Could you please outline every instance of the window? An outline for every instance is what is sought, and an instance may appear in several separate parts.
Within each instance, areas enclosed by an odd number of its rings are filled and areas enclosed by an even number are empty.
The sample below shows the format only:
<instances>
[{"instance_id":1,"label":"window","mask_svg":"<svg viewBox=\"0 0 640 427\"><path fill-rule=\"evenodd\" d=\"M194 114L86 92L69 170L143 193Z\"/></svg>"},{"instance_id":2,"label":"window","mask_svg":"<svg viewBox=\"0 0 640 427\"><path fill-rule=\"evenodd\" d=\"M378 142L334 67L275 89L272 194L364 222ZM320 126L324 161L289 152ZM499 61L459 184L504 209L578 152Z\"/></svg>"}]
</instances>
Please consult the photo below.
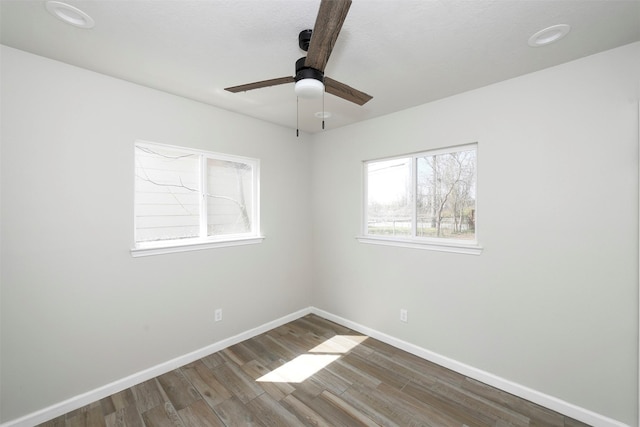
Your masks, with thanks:
<instances>
[{"instance_id":1,"label":"window","mask_svg":"<svg viewBox=\"0 0 640 427\"><path fill-rule=\"evenodd\" d=\"M364 163L365 199L363 230L364 236L358 237L361 242L406 246L448 251L479 254L480 250L476 237L476 184L477 144L424 152L395 158L368 161Z\"/></svg>"},{"instance_id":2,"label":"window","mask_svg":"<svg viewBox=\"0 0 640 427\"><path fill-rule=\"evenodd\" d=\"M135 145L135 248L131 251L134 256L239 244L255 243L260 240L258 204L259 160L219 154L172 146L138 141Z\"/></svg>"}]
</instances>

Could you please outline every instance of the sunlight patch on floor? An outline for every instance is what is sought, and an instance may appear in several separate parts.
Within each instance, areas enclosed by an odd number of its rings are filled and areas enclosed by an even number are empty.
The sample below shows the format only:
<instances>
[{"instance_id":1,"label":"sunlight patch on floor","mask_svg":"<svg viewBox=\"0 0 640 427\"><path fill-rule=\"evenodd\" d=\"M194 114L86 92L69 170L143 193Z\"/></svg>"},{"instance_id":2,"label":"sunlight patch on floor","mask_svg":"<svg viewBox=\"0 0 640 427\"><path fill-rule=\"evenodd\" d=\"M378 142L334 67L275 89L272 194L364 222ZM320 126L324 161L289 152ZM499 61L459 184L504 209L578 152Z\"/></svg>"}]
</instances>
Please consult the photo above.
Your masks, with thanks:
<instances>
[{"instance_id":1,"label":"sunlight patch on floor","mask_svg":"<svg viewBox=\"0 0 640 427\"><path fill-rule=\"evenodd\" d=\"M357 335L336 335L308 351L311 353L338 353L343 354L353 349L367 339L367 336Z\"/></svg>"},{"instance_id":2,"label":"sunlight patch on floor","mask_svg":"<svg viewBox=\"0 0 640 427\"><path fill-rule=\"evenodd\" d=\"M257 379L258 382L284 382L299 383L304 381L318 372L366 340L368 336L354 335L336 335L313 348L306 354L301 355L263 376Z\"/></svg>"},{"instance_id":3,"label":"sunlight patch on floor","mask_svg":"<svg viewBox=\"0 0 640 427\"><path fill-rule=\"evenodd\" d=\"M258 382L285 382L298 383L302 382L316 373L331 363L341 357L339 355L315 354L305 354L299 356L267 374L257 379Z\"/></svg>"}]
</instances>

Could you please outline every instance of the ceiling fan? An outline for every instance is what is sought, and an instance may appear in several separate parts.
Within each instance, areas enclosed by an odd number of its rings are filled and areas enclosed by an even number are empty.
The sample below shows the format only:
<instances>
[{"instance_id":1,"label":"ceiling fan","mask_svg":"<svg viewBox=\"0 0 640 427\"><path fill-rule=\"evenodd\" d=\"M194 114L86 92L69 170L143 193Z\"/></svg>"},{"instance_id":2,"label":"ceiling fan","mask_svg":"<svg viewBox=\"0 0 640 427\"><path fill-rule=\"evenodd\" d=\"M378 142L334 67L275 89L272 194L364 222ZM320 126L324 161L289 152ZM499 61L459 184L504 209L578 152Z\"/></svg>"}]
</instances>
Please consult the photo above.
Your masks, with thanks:
<instances>
[{"instance_id":1,"label":"ceiling fan","mask_svg":"<svg viewBox=\"0 0 640 427\"><path fill-rule=\"evenodd\" d=\"M235 93L272 86L295 82L296 96L308 98L320 97L324 91L361 106L373 98L369 95L345 84L324 76L324 70L350 7L352 0L322 0L313 30L304 30L299 33L299 45L301 49L307 52L307 56L296 61L296 73L294 77L282 77L225 88L227 91Z\"/></svg>"}]
</instances>

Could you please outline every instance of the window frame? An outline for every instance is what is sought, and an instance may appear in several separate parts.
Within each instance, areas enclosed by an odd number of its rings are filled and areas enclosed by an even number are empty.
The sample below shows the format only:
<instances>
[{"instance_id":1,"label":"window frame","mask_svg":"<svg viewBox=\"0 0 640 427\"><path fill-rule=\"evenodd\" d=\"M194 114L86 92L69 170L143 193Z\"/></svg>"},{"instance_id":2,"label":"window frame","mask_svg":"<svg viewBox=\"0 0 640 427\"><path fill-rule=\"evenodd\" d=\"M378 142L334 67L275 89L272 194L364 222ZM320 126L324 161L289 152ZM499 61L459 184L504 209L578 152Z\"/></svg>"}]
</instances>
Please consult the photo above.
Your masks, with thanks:
<instances>
[{"instance_id":1,"label":"window frame","mask_svg":"<svg viewBox=\"0 0 640 427\"><path fill-rule=\"evenodd\" d=\"M174 150L181 153L198 155L199 198L200 202L199 213L199 225L200 235L196 237L163 240L143 242L137 242L136 211L137 210L135 184L136 176L136 167L133 168L134 189L133 194L133 246L130 250L132 256L136 257L207 249L260 243L265 239L261 233L260 214L260 159L220 153L186 147L141 140L136 140L133 145L134 161L136 154L136 147L159 148ZM246 233L227 234L215 236L207 236L207 203L202 200L206 200L207 182L206 164L208 159L236 162L251 165L253 174L252 178L251 230Z\"/></svg>"},{"instance_id":2,"label":"window frame","mask_svg":"<svg viewBox=\"0 0 640 427\"><path fill-rule=\"evenodd\" d=\"M478 240L478 212L477 208L478 194L478 142L433 149L401 155L366 160L362 161L362 221L360 234L355 238L361 243L420 249L475 255L480 255L483 249ZM475 216L476 220L475 229L475 238L471 240L417 236L417 191L418 187L417 170L418 158L470 150L474 148L476 155L476 165L474 173L475 187ZM412 193L411 234L407 236L391 236L368 234L368 165L376 162L397 160L409 158L411 166L411 185Z\"/></svg>"}]
</instances>

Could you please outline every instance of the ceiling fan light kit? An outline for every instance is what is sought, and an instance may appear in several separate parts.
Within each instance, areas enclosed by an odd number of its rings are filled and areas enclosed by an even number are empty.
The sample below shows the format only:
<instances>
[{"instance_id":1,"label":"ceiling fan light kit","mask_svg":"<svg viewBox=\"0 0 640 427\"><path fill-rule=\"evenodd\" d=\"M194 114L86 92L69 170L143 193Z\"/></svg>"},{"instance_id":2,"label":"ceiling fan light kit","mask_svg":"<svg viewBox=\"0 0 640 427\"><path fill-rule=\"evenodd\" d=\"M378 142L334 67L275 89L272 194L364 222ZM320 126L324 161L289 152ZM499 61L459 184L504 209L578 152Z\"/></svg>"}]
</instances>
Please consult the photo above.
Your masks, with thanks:
<instances>
[{"instance_id":1,"label":"ceiling fan light kit","mask_svg":"<svg viewBox=\"0 0 640 427\"><path fill-rule=\"evenodd\" d=\"M302 56L296 63L295 92L298 97L310 99L319 98L323 95L325 87L324 86L324 76L322 72L313 68L307 67L305 65L306 58Z\"/></svg>"},{"instance_id":2,"label":"ceiling fan light kit","mask_svg":"<svg viewBox=\"0 0 640 427\"><path fill-rule=\"evenodd\" d=\"M324 91L324 85L321 81L311 78L306 78L297 81L295 85L295 92L298 97L302 98L311 99L315 99L321 97Z\"/></svg>"}]
</instances>

